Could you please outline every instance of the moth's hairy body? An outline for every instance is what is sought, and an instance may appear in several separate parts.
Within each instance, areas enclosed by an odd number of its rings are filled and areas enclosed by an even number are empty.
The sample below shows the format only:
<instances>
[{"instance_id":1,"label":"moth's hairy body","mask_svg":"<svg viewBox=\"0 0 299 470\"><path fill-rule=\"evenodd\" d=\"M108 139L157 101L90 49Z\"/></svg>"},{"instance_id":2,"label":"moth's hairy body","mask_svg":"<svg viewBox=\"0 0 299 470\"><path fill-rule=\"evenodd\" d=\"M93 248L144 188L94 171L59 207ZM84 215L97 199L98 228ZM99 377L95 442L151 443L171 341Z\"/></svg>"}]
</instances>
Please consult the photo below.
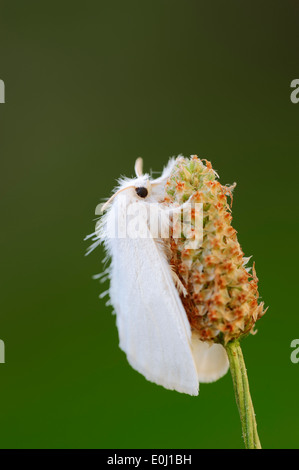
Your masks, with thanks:
<instances>
[{"instance_id":1,"label":"moth's hairy body","mask_svg":"<svg viewBox=\"0 0 299 470\"><path fill-rule=\"evenodd\" d=\"M142 374L149 380L167 388L192 395L198 395L199 382L209 382L218 379L228 371L228 361L224 348L217 344L211 345L201 342L191 329L180 295L188 294L185 287L170 265L170 247L167 239L156 238L157 228L149 218L149 208L153 209L153 203L157 212L155 220L164 229L169 228L169 212L162 203L164 196L164 185L173 164L172 159L161 177L151 182L148 175L142 175L139 162L136 179L122 179L117 189L117 195L113 197L113 202L101 219L94 246L100 242L104 243L111 262L109 270L111 303L116 314L120 345L132 367ZM143 238L115 237L115 228L123 234L124 229L123 224L127 225L130 209L136 202L142 210L138 219L139 228L147 235Z\"/></svg>"}]
</instances>

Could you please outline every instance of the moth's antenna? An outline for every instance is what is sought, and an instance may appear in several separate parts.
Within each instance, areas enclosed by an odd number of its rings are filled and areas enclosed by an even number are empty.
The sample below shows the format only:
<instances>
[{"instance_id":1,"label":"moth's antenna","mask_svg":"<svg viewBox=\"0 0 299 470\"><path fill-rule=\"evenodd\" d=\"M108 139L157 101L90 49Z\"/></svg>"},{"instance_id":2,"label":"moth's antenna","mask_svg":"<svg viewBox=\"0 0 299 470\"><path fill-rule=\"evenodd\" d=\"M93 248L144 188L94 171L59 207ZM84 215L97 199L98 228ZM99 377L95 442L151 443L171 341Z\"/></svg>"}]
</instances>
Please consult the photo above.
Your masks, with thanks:
<instances>
[{"instance_id":1,"label":"moth's antenna","mask_svg":"<svg viewBox=\"0 0 299 470\"><path fill-rule=\"evenodd\" d=\"M128 186L119 190L110 197L109 200L104 203L101 209L101 212L104 212L108 206L117 195L121 192L125 190L130 188L134 188L134 186Z\"/></svg>"},{"instance_id":2,"label":"moth's antenna","mask_svg":"<svg viewBox=\"0 0 299 470\"><path fill-rule=\"evenodd\" d=\"M175 163L175 161L172 157L172 159L170 159L166 167L164 167L163 171L161 176L155 179L151 182L151 185L154 186L164 184L169 177L171 173L171 171Z\"/></svg>"},{"instance_id":3,"label":"moth's antenna","mask_svg":"<svg viewBox=\"0 0 299 470\"><path fill-rule=\"evenodd\" d=\"M152 182L151 181L151 186L155 186L160 185L163 183L164 183L164 180L166 183L167 177L166 175L164 178L160 177L162 178L158 178Z\"/></svg>"},{"instance_id":4,"label":"moth's antenna","mask_svg":"<svg viewBox=\"0 0 299 470\"><path fill-rule=\"evenodd\" d=\"M136 159L135 166L135 172L137 177L141 177L143 174L143 159L140 157Z\"/></svg>"}]
</instances>

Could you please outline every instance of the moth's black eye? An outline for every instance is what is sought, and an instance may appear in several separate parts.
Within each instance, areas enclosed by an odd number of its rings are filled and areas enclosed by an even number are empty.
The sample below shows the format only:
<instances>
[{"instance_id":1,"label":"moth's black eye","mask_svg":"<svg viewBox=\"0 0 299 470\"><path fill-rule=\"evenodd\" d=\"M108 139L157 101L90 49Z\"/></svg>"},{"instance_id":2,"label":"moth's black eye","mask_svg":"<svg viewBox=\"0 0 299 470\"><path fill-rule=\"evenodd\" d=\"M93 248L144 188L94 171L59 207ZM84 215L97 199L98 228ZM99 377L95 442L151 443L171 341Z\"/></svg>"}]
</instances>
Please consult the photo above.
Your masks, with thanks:
<instances>
[{"instance_id":1,"label":"moth's black eye","mask_svg":"<svg viewBox=\"0 0 299 470\"><path fill-rule=\"evenodd\" d=\"M135 190L138 196L144 198L148 195L148 190L144 187L139 187L135 188Z\"/></svg>"}]
</instances>

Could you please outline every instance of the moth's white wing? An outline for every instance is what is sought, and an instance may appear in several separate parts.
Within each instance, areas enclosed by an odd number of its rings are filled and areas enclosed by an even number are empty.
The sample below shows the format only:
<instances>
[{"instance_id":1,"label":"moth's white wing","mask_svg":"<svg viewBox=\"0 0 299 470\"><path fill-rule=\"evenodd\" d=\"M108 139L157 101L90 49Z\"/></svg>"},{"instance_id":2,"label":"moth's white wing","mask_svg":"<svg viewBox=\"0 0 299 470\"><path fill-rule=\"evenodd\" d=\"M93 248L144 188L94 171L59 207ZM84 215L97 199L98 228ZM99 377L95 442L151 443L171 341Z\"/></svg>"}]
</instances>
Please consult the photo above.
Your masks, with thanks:
<instances>
[{"instance_id":1,"label":"moth's white wing","mask_svg":"<svg viewBox=\"0 0 299 470\"><path fill-rule=\"evenodd\" d=\"M221 344L215 344L211 345L206 342L202 342L199 338L196 332L192 332L192 348L194 359L195 361L199 379L199 382L206 383L212 382L217 380L227 373L229 367L229 363L228 359L227 354L224 348Z\"/></svg>"},{"instance_id":2,"label":"moth's white wing","mask_svg":"<svg viewBox=\"0 0 299 470\"><path fill-rule=\"evenodd\" d=\"M111 299L117 314L117 322L121 349L126 353L129 363L149 380L170 389L174 389L180 392L197 395L199 383L196 368L191 349L190 339L191 333L187 318L178 294L172 280L169 267L158 251L153 239L145 239L131 240L126 239L117 241L120 256L116 254L113 263L111 285Z\"/></svg>"},{"instance_id":3,"label":"moth's white wing","mask_svg":"<svg viewBox=\"0 0 299 470\"><path fill-rule=\"evenodd\" d=\"M172 279L170 267L157 241L150 238L131 239L127 238L119 239L115 238L108 241L109 250L112 256L110 297L117 315L117 324L120 342L120 348L126 353L128 360L132 367L142 374L149 380L167 388L192 395L198 395L199 381L191 347L191 329L184 309Z\"/></svg>"}]
</instances>

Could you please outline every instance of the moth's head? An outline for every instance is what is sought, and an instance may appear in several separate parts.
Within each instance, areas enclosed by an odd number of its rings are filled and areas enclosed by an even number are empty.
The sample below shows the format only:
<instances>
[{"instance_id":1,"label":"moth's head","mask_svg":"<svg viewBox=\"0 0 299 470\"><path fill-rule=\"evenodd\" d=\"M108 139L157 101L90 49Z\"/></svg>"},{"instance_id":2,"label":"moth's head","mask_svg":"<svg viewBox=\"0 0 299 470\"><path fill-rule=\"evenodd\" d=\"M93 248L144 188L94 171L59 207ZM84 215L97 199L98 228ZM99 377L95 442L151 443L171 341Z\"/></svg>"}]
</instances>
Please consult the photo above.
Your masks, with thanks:
<instances>
[{"instance_id":1,"label":"moth's head","mask_svg":"<svg viewBox=\"0 0 299 470\"><path fill-rule=\"evenodd\" d=\"M151 194L152 190L152 186L149 175L147 174L143 174L143 160L140 158L138 158L135 163L135 168L134 166L136 177L136 179L132 180L134 184L133 188L137 197L138 198L146 200Z\"/></svg>"},{"instance_id":2,"label":"moth's head","mask_svg":"<svg viewBox=\"0 0 299 470\"><path fill-rule=\"evenodd\" d=\"M159 202L164 192L164 188L163 183L166 178L158 178L154 180L151 180L149 174L143 174L143 163L142 158L138 158L135 163L135 170L136 178L132 179L127 179L121 180L119 188L113 195L102 207L103 212L107 207L117 195L125 191L129 201L132 202L141 200L151 202Z\"/></svg>"}]
</instances>

